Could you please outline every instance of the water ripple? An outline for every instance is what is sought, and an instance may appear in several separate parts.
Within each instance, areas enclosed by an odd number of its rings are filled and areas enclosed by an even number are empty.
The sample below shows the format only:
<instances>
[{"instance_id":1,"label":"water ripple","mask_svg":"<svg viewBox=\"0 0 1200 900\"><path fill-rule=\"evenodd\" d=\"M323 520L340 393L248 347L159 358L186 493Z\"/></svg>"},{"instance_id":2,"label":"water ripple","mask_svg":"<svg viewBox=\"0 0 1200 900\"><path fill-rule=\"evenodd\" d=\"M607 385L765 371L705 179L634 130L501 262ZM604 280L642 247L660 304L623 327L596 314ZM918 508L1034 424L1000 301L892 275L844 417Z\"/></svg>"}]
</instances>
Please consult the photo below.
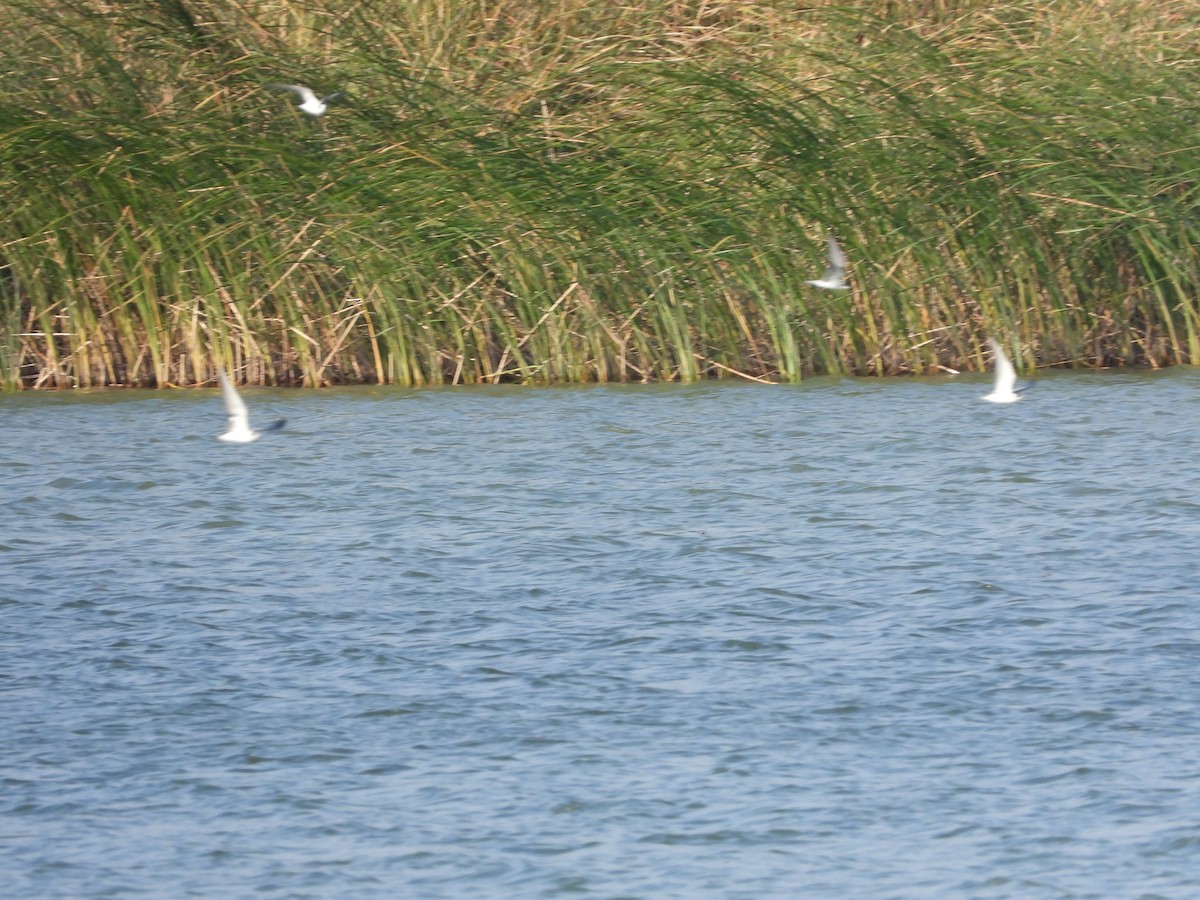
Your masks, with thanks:
<instances>
[{"instance_id":1,"label":"water ripple","mask_svg":"<svg viewBox=\"0 0 1200 900\"><path fill-rule=\"evenodd\" d=\"M1196 894L1200 770L1191 763L1200 693L1194 674L1200 627L1190 600L1198 533L1200 376L1184 371L1140 376L1046 376L1026 402L1002 409L977 402L983 384L957 380L823 381L796 387L733 385L401 391L255 392L254 406L288 417L295 429L235 448L213 441L223 419L214 396L201 393L0 397L8 428L0 456L0 604L3 611L3 839L12 896L160 896L165 883L178 895L379 896L1085 896Z\"/></svg>"}]
</instances>

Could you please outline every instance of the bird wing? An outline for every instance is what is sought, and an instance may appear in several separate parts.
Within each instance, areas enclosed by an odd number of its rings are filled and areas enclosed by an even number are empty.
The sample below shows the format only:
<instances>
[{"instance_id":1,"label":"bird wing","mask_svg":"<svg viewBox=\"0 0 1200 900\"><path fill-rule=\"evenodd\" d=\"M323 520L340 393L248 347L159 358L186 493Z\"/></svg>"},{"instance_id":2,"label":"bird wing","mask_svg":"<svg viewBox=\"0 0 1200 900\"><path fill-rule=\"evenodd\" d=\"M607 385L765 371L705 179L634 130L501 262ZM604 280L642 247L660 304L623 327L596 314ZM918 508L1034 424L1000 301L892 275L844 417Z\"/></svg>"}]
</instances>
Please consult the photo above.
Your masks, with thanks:
<instances>
[{"instance_id":1,"label":"bird wing","mask_svg":"<svg viewBox=\"0 0 1200 900\"><path fill-rule=\"evenodd\" d=\"M345 91L337 91L321 99L321 103L335 102L345 97Z\"/></svg>"},{"instance_id":2,"label":"bird wing","mask_svg":"<svg viewBox=\"0 0 1200 900\"><path fill-rule=\"evenodd\" d=\"M827 239L828 243L828 255L829 265L824 277L828 281L836 281L840 282L843 280L847 263L847 257L834 236L830 234Z\"/></svg>"},{"instance_id":3,"label":"bird wing","mask_svg":"<svg viewBox=\"0 0 1200 900\"><path fill-rule=\"evenodd\" d=\"M297 95L303 102L318 101L314 92L306 86L293 84L281 84L278 83L266 85L273 89L287 91Z\"/></svg>"},{"instance_id":4,"label":"bird wing","mask_svg":"<svg viewBox=\"0 0 1200 900\"><path fill-rule=\"evenodd\" d=\"M994 355L995 381L995 391L999 393L1012 393L1016 383L1016 375L1014 367L998 341L989 337L988 343Z\"/></svg>"},{"instance_id":5,"label":"bird wing","mask_svg":"<svg viewBox=\"0 0 1200 900\"><path fill-rule=\"evenodd\" d=\"M222 396L229 421L231 429L248 428L248 411L244 402L228 378L222 370L218 370L217 374L221 386Z\"/></svg>"}]
</instances>

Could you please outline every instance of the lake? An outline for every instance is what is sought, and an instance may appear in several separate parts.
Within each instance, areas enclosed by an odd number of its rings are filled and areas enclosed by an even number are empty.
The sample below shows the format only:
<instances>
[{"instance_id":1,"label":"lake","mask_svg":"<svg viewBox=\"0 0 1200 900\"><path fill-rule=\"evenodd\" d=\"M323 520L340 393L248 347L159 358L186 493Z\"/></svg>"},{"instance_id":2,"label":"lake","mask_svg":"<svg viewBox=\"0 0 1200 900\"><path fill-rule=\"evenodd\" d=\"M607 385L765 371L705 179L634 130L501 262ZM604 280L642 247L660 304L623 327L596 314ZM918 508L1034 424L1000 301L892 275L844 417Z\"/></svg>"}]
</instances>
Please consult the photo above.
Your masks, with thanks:
<instances>
[{"instance_id":1,"label":"lake","mask_svg":"<svg viewBox=\"0 0 1200 900\"><path fill-rule=\"evenodd\" d=\"M1049 373L1010 407L980 402L987 379L815 380L791 387L736 383L565 388L245 390L253 422L287 416L288 428L247 446L216 442L225 420L216 390L0 395L0 752L0 842L10 897L41 897L1191 897L1200 894L1200 604L1200 371L1156 373Z\"/></svg>"}]
</instances>

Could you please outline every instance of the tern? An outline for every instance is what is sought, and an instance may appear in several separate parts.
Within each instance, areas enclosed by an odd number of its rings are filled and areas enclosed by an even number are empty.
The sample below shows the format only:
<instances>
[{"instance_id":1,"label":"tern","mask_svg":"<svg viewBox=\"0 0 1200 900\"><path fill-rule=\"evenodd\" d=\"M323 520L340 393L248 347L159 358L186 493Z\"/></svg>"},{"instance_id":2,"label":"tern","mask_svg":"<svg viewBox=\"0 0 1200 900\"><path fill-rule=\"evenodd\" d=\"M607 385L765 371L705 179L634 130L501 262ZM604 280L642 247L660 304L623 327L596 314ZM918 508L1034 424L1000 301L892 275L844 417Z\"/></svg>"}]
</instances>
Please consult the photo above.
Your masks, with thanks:
<instances>
[{"instance_id":1,"label":"tern","mask_svg":"<svg viewBox=\"0 0 1200 900\"><path fill-rule=\"evenodd\" d=\"M249 425L247 407L228 378L222 370L218 369L217 374L221 387L223 400L229 419L229 431L218 436L220 441L239 443L247 443L257 440L262 433L279 430L284 426L286 420L282 419L275 421L261 432L252 430Z\"/></svg>"},{"instance_id":2,"label":"tern","mask_svg":"<svg viewBox=\"0 0 1200 900\"><path fill-rule=\"evenodd\" d=\"M312 90L304 85L284 84L268 84L267 87L276 90L286 91L297 95L302 102L298 103L298 108L312 117L319 117L325 114L328 108L328 103L339 99L345 96L344 92L339 91L319 99Z\"/></svg>"},{"instance_id":3,"label":"tern","mask_svg":"<svg viewBox=\"0 0 1200 900\"><path fill-rule=\"evenodd\" d=\"M847 259L843 251L834 236L831 233L828 237L828 267L821 279L808 280L804 283L827 290L842 290L850 288L845 279Z\"/></svg>"},{"instance_id":4,"label":"tern","mask_svg":"<svg viewBox=\"0 0 1200 900\"><path fill-rule=\"evenodd\" d=\"M1015 388L1016 374L1013 366L1000 344L994 338L988 337L988 343L994 355L995 380L992 392L983 396L984 400L997 403L1010 403L1021 399Z\"/></svg>"}]
</instances>

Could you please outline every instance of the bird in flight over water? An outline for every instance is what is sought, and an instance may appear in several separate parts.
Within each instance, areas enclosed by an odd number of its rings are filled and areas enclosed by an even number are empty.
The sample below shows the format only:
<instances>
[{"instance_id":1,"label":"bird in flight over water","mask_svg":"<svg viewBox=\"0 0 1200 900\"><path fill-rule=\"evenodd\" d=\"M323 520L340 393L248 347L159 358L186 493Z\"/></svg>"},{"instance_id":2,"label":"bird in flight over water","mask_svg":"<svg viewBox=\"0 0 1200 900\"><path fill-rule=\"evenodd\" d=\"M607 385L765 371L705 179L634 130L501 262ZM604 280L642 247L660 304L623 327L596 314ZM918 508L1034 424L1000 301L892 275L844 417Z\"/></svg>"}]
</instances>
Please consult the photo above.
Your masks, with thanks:
<instances>
[{"instance_id":1,"label":"bird in flight over water","mask_svg":"<svg viewBox=\"0 0 1200 900\"><path fill-rule=\"evenodd\" d=\"M286 84L267 84L270 89L285 91L295 94L300 100L297 108L313 117L320 117L326 113L329 103L340 99L345 96L345 92L339 91L319 99L312 90L304 85Z\"/></svg>"},{"instance_id":2,"label":"bird in flight over water","mask_svg":"<svg viewBox=\"0 0 1200 900\"><path fill-rule=\"evenodd\" d=\"M989 337L988 342L994 356L995 379L992 392L983 396L984 400L997 403L1009 403L1017 401L1021 398L1015 387L1016 381L1016 375L1014 367L998 341L993 338Z\"/></svg>"},{"instance_id":3,"label":"bird in flight over water","mask_svg":"<svg viewBox=\"0 0 1200 900\"><path fill-rule=\"evenodd\" d=\"M218 369L217 374L221 387L222 395L229 422L229 430L217 437L220 441L239 443L247 443L257 440L262 433L279 430L285 425L285 418L275 421L261 432L252 430L249 425L247 407L223 370Z\"/></svg>"},{"instance_id":4,"label":"bird in flight over water","mask_svg":"<svg viewBox=\"0 0 1200 900\"><path fill-rule=\"evenodd\" d=\"M845 279L847 259L842 249L834 236L831 233L828 237L828 266L822 278L805 281L809 285L828 290L841 290L850 288Z\"/></svg>"}]
</instances>

